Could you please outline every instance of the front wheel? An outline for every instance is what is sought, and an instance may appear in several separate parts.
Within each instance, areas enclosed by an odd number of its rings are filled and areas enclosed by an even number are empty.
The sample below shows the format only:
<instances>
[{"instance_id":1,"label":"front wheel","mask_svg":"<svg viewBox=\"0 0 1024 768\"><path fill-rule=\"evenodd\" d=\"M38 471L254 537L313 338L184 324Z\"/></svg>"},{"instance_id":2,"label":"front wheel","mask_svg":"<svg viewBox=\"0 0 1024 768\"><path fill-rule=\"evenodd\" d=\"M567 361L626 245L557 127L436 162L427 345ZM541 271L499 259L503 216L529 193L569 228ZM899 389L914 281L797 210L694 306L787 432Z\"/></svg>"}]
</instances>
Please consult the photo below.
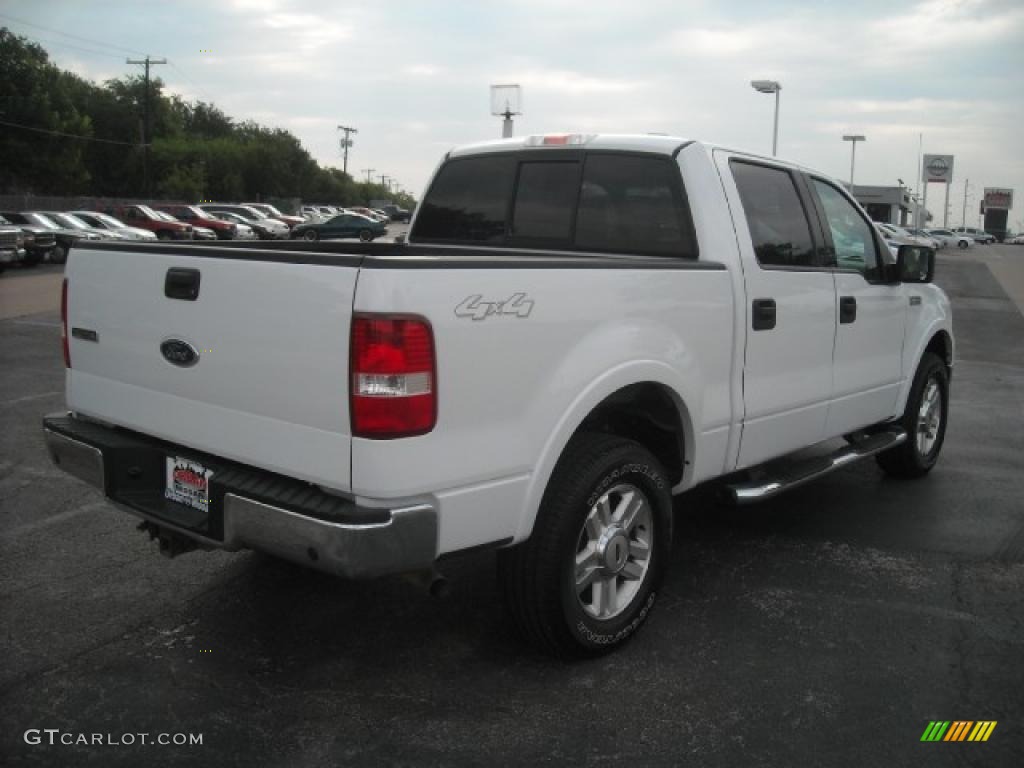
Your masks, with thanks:
<instances>
[{"instance_id":1,"label":"front wheel","mask_svg":"<svg viewBox=\"0 0 1024 768\"><path fill-rule=\"evenodd\" d=\"M58 242L50 253L50 259L51 263L62 264L66 263L68 252L68 247Z\"/></svg>"},{"instance_id":2,"label":"front wheel","mask_svg":"<svg viewBox=\"0 0 1024 768\"><path fill-rule=\"evenodd\" d=\"M949 382L946 366L939 357L931 353L925 353L919 365L912 384L904 413L899 423L907 433L907 440L902 444L876 456L877 462L888 474L899 477L919 477L928 473L936 463L943 444L947 421Z\"/></svg>"},{"instance_id":3,"label":"front wheel","mask_svg":"<svg viewBox=\"0 0 1024 768\"><path fill-rule=\"evenodd\" d=\"M303 233L303 238L308 241L317 241L319 238L319 233L315 230L308 230Z\"/></svg>"},{"instance_id":4,"label":"front wheel","mask_svg":"<svg viewBox=\"0 0 1024 768\"><path fill-rule=\"evenodd\" d=\"M573 438L555 468L544 495L530 540L499 553L499 574L505 597L520 632L540 649L560 657L591 657L612 651L629 639L648 617L657 595L670 550L672 523L670 484L658 460L638 442L598 433L584 433Z\"/></svg>"},{"instance_id":5,"label":"front wheel","mask_svg":"<svg viewBox=\"0 0 1024 768\"><path fill-rule=\"evenodd\" d=\"M962 240L958 241L958 247L961 249L965 249L969 247L969 243L965 240Z\"/></svg>"},{"instance_id":6,"label":"front wheel","mask_svg":"<svg viewBox=\"0 0 1024 768\"><path fill-rule=\"evenodd\" d=\"M366 229L359 230L358 236L359 240L363 242L369 242L374 239L374 235L370 230Z\"/></svg>"}]
</instances>

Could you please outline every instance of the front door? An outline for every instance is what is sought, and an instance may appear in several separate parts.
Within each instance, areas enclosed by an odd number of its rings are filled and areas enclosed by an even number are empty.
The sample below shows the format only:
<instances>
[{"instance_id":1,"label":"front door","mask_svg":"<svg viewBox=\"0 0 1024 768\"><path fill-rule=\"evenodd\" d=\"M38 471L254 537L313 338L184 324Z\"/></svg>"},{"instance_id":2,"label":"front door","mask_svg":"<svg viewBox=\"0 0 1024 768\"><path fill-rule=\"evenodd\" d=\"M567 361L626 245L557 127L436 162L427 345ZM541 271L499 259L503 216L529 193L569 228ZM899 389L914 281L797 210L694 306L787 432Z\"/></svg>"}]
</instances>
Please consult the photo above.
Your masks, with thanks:
<instances>
[{"instance_id":1,"label":"front door","mask_svg":"<svg viewBox=\"0 0 1024 768\"><path fill-rule=\"evenodd\" d=\"M824 222L825 236L835 254L837 308L837 324L832 395L825 429L826 437L838 436L894 417L901 380L902 357L908 298L902 284L886 282L882 265L889 255L870 223L846 194L831 182L812 176L810 184L816 198L817 208Z\"/></svg>"},{"instance_id":2,"label":"front door","mask_svg":"<svg viewBox=\"0 0 1024 768\"><path fill-rule=\"evenodd\" d=\"M738 468L751 466L823 439L832 384L832 358L836 324L834 274L822 262L822 235L808 194L791 170L766 163L716 152L716 159L735 222L745 286L746 338L743 384L744 415Z\"/></svg>"}]
</instances>

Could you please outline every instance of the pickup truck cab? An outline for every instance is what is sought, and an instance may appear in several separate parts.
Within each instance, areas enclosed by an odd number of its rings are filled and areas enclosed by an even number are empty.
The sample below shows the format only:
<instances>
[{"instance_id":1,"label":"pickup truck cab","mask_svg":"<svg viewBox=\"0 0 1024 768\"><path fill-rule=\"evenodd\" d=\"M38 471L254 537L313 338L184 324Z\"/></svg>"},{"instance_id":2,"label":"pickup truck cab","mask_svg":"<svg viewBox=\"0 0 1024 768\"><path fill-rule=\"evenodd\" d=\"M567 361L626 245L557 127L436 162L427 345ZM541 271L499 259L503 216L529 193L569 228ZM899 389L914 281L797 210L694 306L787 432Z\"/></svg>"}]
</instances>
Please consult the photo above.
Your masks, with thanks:
<instances>
[{"instance_id":1,"label":"pickup truck cab","mask_svg":"<svg viewBox=\"0 0 1024 768\"><path fill-rule=\"evenodd\" d=\"M866 214L836 180L776 159L674 137L557 135L519 138L460 147L446 154L413 218L408 244L276 243L146 247L145 259L125 244L88 244L75 252L65 274L63 313L68 412L44 419L46 442L57 465L96 486L117 506L138 517L168 555L197 548L256 549L351 579L416 570L431 575L438 558L484 547L498 548L501 585L524 636L558 656L600 654L624 643L650 615L672 549L672 496L714 480L736 504L755 502L872 455L887 473L919 478L936 465L944 438L954 346L949 301L933 281L934 251L918 245L902 245L893 258Z\"/></svg>"}]
</instances>

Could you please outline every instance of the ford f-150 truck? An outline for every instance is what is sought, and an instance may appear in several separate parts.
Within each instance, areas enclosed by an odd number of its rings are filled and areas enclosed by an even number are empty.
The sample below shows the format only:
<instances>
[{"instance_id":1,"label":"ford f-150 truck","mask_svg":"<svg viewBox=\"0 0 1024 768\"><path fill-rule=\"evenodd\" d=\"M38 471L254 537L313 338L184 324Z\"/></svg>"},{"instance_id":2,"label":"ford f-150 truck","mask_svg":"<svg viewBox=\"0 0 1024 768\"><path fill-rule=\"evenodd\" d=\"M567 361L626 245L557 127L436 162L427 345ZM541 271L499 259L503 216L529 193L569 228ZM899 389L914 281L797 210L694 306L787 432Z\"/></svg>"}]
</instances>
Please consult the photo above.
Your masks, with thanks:
<instances>
[{"instance_id":1,"label":"ford f-150 truck","mask_svg":"<svg viewBox=\"0 0 1024 768\"><path fill-rule=\"evenodd\" d=\"M278 243L201 245L88 243L75 251L67 266L62 304L68 412L44 419L45 438L54 461L136 516L167 555L194 548L255 549L352 579L403 572L431 574L439 557L482 547L498 548L500 579L512 613L527 638L557 655L595 655L622 644L650 615L671 550L673 496L713 479L735 503L755 502L871 455L894 476L922 476L935 465L944 439L954 348L949 301L933 283L934 251L906 244L893 256L862 209L837 181L782 161L672 137L553 135L462 146L444 156L402 244Z\"/></svg>"}]
</instances>

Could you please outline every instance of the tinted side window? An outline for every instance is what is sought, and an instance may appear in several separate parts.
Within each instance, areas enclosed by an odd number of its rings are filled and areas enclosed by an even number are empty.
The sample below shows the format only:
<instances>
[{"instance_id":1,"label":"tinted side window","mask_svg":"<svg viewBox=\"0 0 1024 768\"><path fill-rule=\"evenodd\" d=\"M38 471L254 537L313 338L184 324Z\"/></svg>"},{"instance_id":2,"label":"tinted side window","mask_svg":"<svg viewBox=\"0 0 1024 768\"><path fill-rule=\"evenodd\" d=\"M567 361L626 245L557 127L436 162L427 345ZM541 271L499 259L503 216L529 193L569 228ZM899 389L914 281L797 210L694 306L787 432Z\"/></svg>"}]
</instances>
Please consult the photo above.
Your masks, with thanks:
<instances>
[{"instance_id":1,"label":"tinted side window","mask_svg":"<svg viewBox=\"0 0 1024 768\"><path fill-rule=\"evenodd\" d=\"M813 179L813 185L821 203L830 229L838 268L855 269L870 276L877 272L878 263L877 244L870 225L842 193L829 184L817 179Z\"/></svg>"},{"instance_id":2,"label":"tinted side window","mask_svg":"<svg viewBox=\"0 0 1024 768\"><path fill-rule=\"evenodd\" d=\"M421 207L412 237L439 240L499 241L505 237L507 209L516 167L516 159L510 156L456 159L448 163L441 169Z\"/></svg>"},{"instance_id":3,"label":"tinted side window","mask_svg":"<svg viewBox=\"0 0 1024 768\"><path fill-rule=\"evenodd\" d=\"M581 249L662 255L696 257L696 246L689 214L680 192L678 168L665 158L594 154L586 158L577 217L575 245Z\"/></svg>"},{"instance_id":4,"label":"tinted side window","mask_svg":"<svg viewBox=\"0 0 1024 768\"><path fill-rule=\"evenodd\" d=\"M525 162L520 165L515 201L511 234L516 237L557 239L567 243L571 235L572 217L578 191L578 162Z\"/></svg>"},{"instance_id":5,"label":"tinted side window","mask_svg":"<svg viewBox=\"0 0 1024 768\"><path fill-rule=\"evenodd\" d=\"M757 259L760 264L766 266L815 266L814 246L807 217L797 193L793 178L788 171L733 160L731 168L742 202Z\"/></svg>"}]
</instances>

